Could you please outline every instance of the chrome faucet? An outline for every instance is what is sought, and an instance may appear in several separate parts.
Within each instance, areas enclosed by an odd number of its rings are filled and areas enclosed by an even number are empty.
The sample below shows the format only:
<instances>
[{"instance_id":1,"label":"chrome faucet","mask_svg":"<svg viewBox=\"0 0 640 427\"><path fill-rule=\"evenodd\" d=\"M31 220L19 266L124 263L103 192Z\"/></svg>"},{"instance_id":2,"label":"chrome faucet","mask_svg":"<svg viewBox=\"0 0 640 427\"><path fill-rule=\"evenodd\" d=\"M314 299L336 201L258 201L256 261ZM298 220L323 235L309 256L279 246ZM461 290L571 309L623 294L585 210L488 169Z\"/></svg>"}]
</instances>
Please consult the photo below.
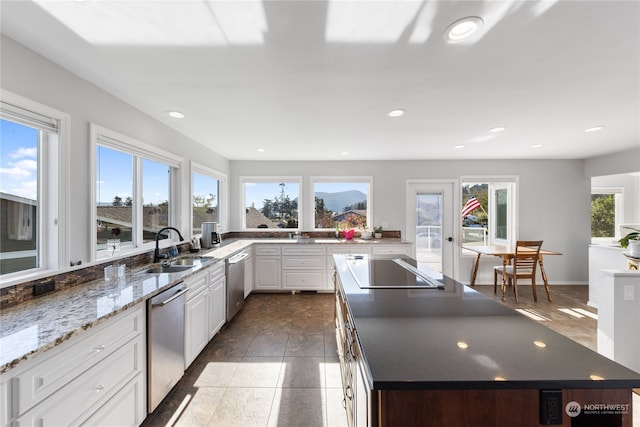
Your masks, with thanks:
<instances>
[{"instance_id":1,"label":"chrome faucet","mask_svg":"<svg viewBox=\"0 0 640 427\"><path fill-rule=\"evenodd\" d=\"M166 254L161 254L159 248L159 237L162 232L166 230L171 230L175 231L178 235L180 239L180 242L184 240L179 230L173 227L163 227L156 233L155 242L154 260L153 261L154 263L159 261L162 259L168 259L170 255Z\"/></svg>"}]
</instances>

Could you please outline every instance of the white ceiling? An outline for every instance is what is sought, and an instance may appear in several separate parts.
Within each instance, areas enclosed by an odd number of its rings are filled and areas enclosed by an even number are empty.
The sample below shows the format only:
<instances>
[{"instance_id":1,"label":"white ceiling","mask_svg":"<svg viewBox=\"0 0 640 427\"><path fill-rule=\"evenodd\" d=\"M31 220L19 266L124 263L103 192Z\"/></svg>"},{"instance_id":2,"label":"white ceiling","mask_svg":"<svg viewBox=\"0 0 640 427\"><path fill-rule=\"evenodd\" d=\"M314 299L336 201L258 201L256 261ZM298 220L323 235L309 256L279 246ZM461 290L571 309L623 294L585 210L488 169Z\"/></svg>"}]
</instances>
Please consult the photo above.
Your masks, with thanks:
<instances>
[{"instance_id":1,"label":"white ceiling","mask_svg":"<svg viewBox=\"0 0 640 427\"><path fill-rule=\"evenodd\" d=\"M501 159L586 158L637 147L640 143L640 1L616 1L488 1L231 1L1 1L1 32L231 160ZM471 42L454 44L444 41L443 32L455 19L477 15L485 21L482 33ZM403 108L407 114L398 118L387 117L388 110ZM165 113L174 109L187 116L176 120ZM593 126L606 126L599 132L583 132ZM502 133L488 132L494 126L507 127Z\"/></svg>"}]
</instances>

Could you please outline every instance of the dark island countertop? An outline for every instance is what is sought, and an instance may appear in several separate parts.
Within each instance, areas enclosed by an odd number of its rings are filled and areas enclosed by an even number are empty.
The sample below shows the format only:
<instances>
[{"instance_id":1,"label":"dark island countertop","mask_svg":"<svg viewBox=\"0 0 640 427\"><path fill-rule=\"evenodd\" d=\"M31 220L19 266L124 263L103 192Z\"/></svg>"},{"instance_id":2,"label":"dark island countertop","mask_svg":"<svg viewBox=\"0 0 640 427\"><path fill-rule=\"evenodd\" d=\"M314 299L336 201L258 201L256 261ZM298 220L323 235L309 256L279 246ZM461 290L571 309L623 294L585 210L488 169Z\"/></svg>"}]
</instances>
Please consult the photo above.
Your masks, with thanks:
<instances>
[{"instance_id":1,"label":"dark island countertop","mask_svg":"<svg viewBox=\"0 0 640 427\"><path fill-rule=\"evenodd\" d=\"M395 389L452 389L633 388L640 387L640 374L625 367L593 351L450 278L431 272L444 289L405 288L400 282L406 282L411 275L375 261L391 259L389 255L374 255L356 259L351 255L334 255L340 290L344 297L353 320L372 388L376 390ZM379 283L373 284L374 281L390 284L392 289L379 287ZM415 265L414 259L395 256ZM371 280L370 286L363 282Z\"/></svg>"}]
</instances>

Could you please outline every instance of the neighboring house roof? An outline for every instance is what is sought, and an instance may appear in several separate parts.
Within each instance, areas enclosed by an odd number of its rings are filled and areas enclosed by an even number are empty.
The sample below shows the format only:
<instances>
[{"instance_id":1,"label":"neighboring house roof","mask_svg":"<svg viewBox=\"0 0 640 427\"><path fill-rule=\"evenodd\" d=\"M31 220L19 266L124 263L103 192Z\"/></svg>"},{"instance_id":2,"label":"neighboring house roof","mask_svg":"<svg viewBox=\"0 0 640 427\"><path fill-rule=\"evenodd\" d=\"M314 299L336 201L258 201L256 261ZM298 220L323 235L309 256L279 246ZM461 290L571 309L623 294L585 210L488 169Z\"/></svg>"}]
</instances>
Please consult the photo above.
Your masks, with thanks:
<instances>
[{"instance_id":1,"label":"neighboring house roof","mask_svg":"<svg viewBox=\"0 0 640 427\"><path fill-rule=\"evenodd\" d=\"M132 210L132 206L97 206L97 219L124 227L131 227ZM150 231L156 231L168 223L168 206L163 206L143 207L143 229ZM203 222L215 222L217 217L216 208L211 208L211 212L207 213L209 208L205 207L199 207L193 210L193 223L198 229Z\"/></svg>"},{"instance_id":2,"label":"neighboring house roof","mask_svg":"<svg viewBox=\"0 0 640 427\"><path fill-rule=\"evenodd\" d=\"M264 215L253 206L246 208L246 229L257 228L280 228L277 224L272 221Z\"/></svg>"},{"instance_id":3,"label":"neighboring house roof","mask_svg":"<svg viewBox=\"0 0 640 427\"><path fill-rule=\"evenodd\" d=\"M345 212L338 214L333 217L333 221L343 221L346 219L347 215L351 214L361 218L366 218L366 210L350 210Z\"/></svg>"}]
</instances>

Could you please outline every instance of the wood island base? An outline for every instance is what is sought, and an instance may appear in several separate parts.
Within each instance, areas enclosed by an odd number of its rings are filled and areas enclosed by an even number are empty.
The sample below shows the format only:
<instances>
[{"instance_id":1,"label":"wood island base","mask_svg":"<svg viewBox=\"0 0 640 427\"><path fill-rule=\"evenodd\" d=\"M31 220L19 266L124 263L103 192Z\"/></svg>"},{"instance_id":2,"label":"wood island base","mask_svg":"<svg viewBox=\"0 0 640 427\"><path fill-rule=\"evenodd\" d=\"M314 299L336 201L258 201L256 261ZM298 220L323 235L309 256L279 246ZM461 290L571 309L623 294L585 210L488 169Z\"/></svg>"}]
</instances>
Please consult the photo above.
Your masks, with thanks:
<instances>
[{"instance_id":1,"label":"wood island base","mask_svg":"<svg viewBox=\"0 0 640 427\"><path fill-rule=\"evenodd\" d=\"M542 425L556 425L568 427L632 427L632 397L630 389L566 389L561 391L562 399L559 412L561 418L541 423L541 398L540 391L535 389L513 390L479 390L378 390L379 413L378 426L383 427L472 426L495 427L538 427ZM566 408L571 402L570 409Z\"/></svg>"}]
</instances>

